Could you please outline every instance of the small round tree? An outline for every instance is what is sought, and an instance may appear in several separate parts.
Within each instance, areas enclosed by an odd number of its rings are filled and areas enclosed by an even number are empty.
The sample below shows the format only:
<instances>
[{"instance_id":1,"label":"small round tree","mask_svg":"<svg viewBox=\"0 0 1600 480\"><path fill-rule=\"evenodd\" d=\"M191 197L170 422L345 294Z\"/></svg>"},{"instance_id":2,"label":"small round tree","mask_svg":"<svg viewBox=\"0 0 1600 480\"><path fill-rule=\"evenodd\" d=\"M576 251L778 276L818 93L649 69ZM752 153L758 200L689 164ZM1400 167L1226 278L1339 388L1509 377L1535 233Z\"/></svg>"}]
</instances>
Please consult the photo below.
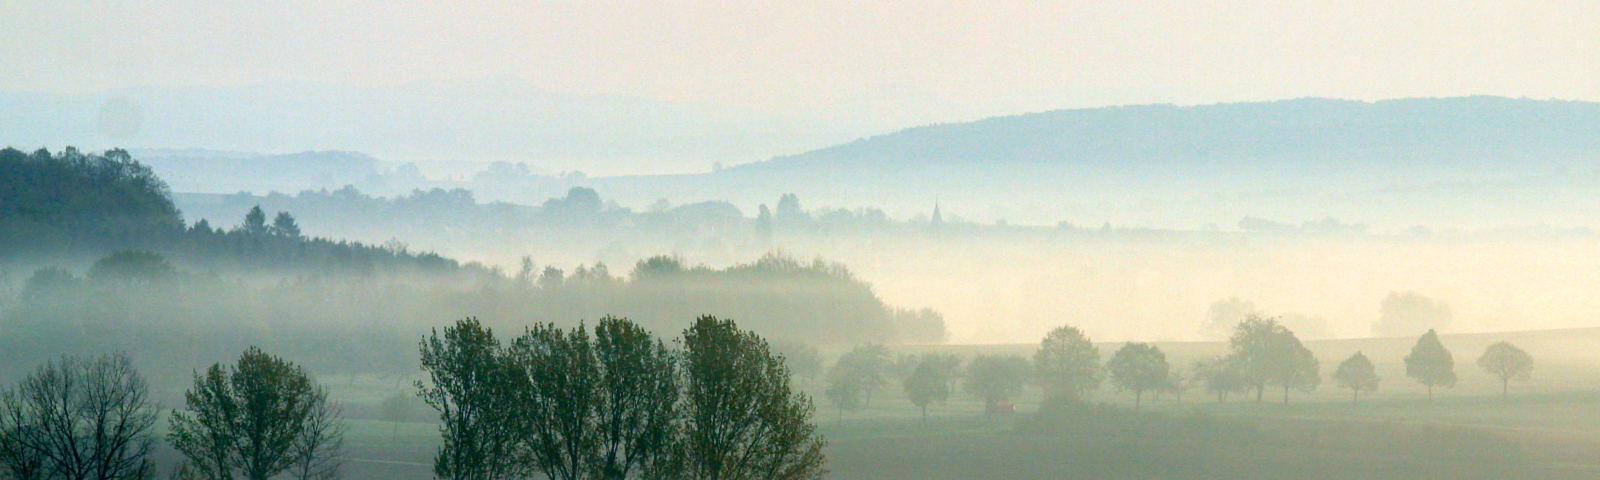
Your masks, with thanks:
<instances>
[{"instance_id":1,"label":"small round tree","mask_svg":"<svg viewBox=\"0 0 1600 480\"><path fill-rule=\"evenodd\" d=\"M1510 380L1526 381L1530 376L1534 361L1528 353L1506 341L1500 341L1488 347L1477 362L1478 366L1486 372L1499 378L1502 383L1502 395L1503 401L1508 401L1508 384Z\"/></svg>"},{"instance_id":2,"label":"small round tree","mask_svg":"<svg viewBox=\"0 0 1600 480\"><path fill-rule=\"evenodd\" d=\"M1119 390L1132 390L1136 397L1136 409L1142 407L1142 393L1165 386L1170 372L1170 367L1163 352L1153 344L1129 342L1118 350L1106 364L1112 382Z\"/></svg>"},{"instance_id":3,"label":"small round tree","mask_svg":"<svg viewBox=\"0 0 1600 480\"><path fill-rule=\"evenodd\" d=\"M1359 351L1339 364L1336 370L1331 377L1337 384L1352 391L1352 404L1357 403L1359 395L1362 391L1371 392L1378 388L1380 378L1376 375L1374 366L1364 354Z\"/></svg>"},{"instance_id":4,"label":"small round tree","mask_svg":"<svg viewBox=\"0 0 1600 480\"><path fill-rule=\"evenodd\" d=\"M1035 379L1043 389L1047 402L1074 402L1084 400L1102 381L1098 350L1082 331L1074 327L1062 326L1053 330L1043 339L1034 359Z\"/></svg>"},{"instance_id":5,"label":"small round tree","mask_svg":"<svg viewBox=\"0 0 1600 480\"><path fill-rule=\"evenodd\" d=\"M1428 399L1432 402L1434 386L1450 387L1456 383L1457 378L1454 372L1453 358L1450 352L1443 346L1434 330L1430 330L1420 337L1417 343L1405 358L1407 376L1413 378L1428 388Z\"/></svg>"}]
</instances>

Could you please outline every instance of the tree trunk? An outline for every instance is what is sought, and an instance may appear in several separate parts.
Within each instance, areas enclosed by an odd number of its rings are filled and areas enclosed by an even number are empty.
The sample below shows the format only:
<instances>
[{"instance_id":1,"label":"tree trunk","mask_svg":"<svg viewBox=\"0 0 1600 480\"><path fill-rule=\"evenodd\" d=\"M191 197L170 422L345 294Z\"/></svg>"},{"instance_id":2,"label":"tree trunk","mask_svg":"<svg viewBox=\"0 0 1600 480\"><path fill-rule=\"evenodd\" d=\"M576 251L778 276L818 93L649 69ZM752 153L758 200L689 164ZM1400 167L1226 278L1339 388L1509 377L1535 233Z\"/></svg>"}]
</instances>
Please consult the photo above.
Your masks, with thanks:
<instances>
[{"instance_id":1,"label":"tree trunk","mask_svg":"<svg viewBox=\"0 0 1600 480\"><path fill-rule=\"evenodd\" d=\"M1502 398L1503 402L1508 403L1509 399L1508 398L1508 378L1502 378Z\"/></svg>"},{"instance_id":2,"label":"tree trunk","mask_svg":"<svg viewBox=\"0 0 1600 480\"><path fill-rule=\"evenodd\" d=\"M1262 385L1257 387L1257 394L1256 403L1259 404L1263 402L1263 398L1265 386Z\"/></svg>"},{"instance_id":3,"label":"tree trunk","mask_svg":"<svg viewBox=\"0 0 1600 480\"><path fill-rule=\"evenodd\" d=\"M924 405L921 408L921 419L925 424L927 417L927 407L928 406Z\"/></svg>"},{"instance_id":4,"label":"tree trunk","mask_svg":"<svg viewBox=\"0 0 1600 480\"><path fill-rule=\"evenodd\" d=\"M1358 397L1359 389L1353 388L1352 389L1352 404L1354 405L1358 404Z\"/></svg>"},{"instance_id":5,"label":"tree trunk","mask_svg":"<svg viewBox=\"0 0 1600 480\"><path fill-rule=\"evenodd\" d=\"M1430 384L1427 384L1428 396L1428 400L1431 404L1434 398L1433 393L1433 386L1430 382Z\"/></svg>"},{"instance_id":6,"label":"tree trunk","mask_svg":"<svg viewBox=\"0 0 1600 480\"><path fill-rule=\"evenodd\" d=\"M1287 405L1289 402L1289 395L1290 387L1287 385L1285 385L1283 391L1283 404Z\"/></svg>"},{"instance_id":7,"label":"tree trunk","mask_svg":"<svg viewBox=\"0 0 1600 480\"><path fill-rule=\"evenodd\" d=\"M1136 389L1136 410L1141 408L1142 404L1142 391Z\"/></svg>"}]
</instances>

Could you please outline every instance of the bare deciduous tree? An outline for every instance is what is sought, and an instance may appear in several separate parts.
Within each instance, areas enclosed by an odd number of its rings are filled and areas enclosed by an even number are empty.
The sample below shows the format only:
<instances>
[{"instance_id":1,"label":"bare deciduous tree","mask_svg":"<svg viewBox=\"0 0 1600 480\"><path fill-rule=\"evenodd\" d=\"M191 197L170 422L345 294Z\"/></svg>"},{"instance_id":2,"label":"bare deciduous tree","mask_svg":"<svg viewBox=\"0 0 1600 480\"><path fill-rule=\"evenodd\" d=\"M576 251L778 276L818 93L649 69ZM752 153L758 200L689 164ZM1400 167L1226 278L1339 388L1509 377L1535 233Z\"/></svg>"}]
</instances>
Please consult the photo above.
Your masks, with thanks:
<instances>
[{"instance_id":1,"label":"bare deciduous tree","mask_svg":"<svg viewBox=\"0 0 1600 480\"><path fill-rule=\"evenodd\" d=\"M337 480L342 478L344 437L347 427L340 419L343 407L338 403L328 399L328 390L323 387L317 387L313 393L312 406L303 424L303 431L290 450L295 460L288 471L295 480Z\"/></svg>"},{"instance_id":2,"label":"bare deciduous tree","mask_svg":"<svg viewBox=\"0 0 1600 480\"><path fill-rule=\"evenodd\" d=\"M54 478L77 480L147 479L153 475L151 462L147 458L153 441L150 432L157 415L148 402L148 386L127 355L118 353L86 359L68 356L41 366L14 388L4 391L0 416L0 451L6 472L17 479Z\"/></svg>"}]
</instances>

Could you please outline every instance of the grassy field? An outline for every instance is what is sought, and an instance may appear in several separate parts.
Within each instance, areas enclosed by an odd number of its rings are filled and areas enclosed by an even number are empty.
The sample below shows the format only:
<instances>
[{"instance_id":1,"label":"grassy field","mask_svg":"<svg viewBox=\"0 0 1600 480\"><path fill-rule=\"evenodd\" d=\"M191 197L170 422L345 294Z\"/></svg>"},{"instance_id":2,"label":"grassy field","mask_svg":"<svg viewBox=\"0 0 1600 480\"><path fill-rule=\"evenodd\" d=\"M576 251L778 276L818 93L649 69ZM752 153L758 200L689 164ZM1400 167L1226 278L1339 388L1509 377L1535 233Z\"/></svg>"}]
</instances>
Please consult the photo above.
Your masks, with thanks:
<instances>
[{"instance_id":1,"label":"grassy field","mask_svg":"<svg viewBox=\"0 0 1600 480\"><path fill-rule=\"evenodd\" d=\"M877 394L867 408L842 413L819 402L817 420L828 441L830 479L1101 478L1308 478L1391 479L1446 478L1520 479L1600 478L1600 354L1600 329L1444 336L1444 344L1454 352L1460 383L1428 402L1425 390L1404 376L1401 361L1414 339L1333 340L1307 343L1321 360L1324 377L1338 361L1359 350L1371 356L1384 380L1379 392L1353 406L1347 393L1326 381L1313 393L1294 392L1285 406L1280 393L1268 392L1266 404L1236 396L1221 404L1201 391L1188 392L1180 405L1168 396L1134 413L1131 395L1102 388L1091 410L1037 415L1038 394L1030 389L1015 399L1020 414L985 419L980 399L960 392L923 421L895 384ZM427 409L419 405L414 421L392 424L375 420L375 403L401 386L390 380L359 379L333 383L353 417L349 439L349 479L432 479L430 467L438 436ZM1475 368L1475 358L1489 343L1504 339L1519 344L1539 361L1532 381L1513 385L1510 401L1500 400L1498 383ZM907 353L935 350L963 354L994 353L1031 354L1033 345L944 345L895 349ZM1224 351L1217 343L1161 343L1175 366ZM800 387L820 393L822 385L800 381ZM1101 345L1103 356L1120 345Z\"/></svg>"}]
</instances>

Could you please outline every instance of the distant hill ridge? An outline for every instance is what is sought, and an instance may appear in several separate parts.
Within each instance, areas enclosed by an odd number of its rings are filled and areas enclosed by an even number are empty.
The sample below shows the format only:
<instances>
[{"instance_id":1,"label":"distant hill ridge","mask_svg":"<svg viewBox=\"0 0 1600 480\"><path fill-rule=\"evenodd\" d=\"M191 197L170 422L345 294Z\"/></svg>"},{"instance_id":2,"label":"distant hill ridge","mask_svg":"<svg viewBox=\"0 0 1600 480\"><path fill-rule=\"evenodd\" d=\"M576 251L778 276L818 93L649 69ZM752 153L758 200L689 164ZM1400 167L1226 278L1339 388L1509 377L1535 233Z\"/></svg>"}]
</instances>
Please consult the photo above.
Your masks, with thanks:
<instances>
[{"instance_id":1,"label":"distant hill ridge","mask_svg":"<svg viewBox=\"0 0 1600 480\"><path fill-rule=\"evenodd\" d=\"M1063 110L991 118L972 122L924 126L729 169L739 171L803 168L809 166L901 167L928 164L998 165L1003 164L1114 164L1139 161L1251 162L1255 159L1358 157L1383 157L1407 164L1486 155L1516 157L1532 154L1562 157L1580 156L1600 161L1600 103L1479 96L1475 97L1398 99L1372 102L1318 98L1196 106L1146 105Z\"/></svg>"}]
</instances>

